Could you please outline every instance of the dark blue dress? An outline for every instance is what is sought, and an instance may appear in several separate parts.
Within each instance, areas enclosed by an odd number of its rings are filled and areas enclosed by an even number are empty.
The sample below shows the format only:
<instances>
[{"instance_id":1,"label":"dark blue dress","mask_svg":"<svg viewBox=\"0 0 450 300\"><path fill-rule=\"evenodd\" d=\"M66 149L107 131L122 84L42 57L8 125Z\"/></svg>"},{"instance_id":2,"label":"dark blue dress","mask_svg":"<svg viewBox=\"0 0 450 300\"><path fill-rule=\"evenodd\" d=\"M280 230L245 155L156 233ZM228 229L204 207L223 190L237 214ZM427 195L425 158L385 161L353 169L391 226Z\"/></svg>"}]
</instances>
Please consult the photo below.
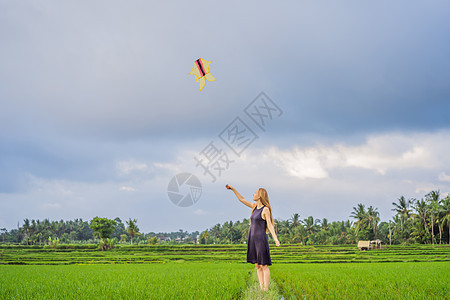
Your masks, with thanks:
<instances>
[{"instance_id":1,"label":"dark blue dress","mask_svg":"<svg viewBox=\"0 0 450 300\"><path fill-rule=\"evenodd\" d=\"M269 247L268 241L266 233L267 224L266 220L262 219L261 215L264 208L264 206L259 209L256 207L251 216L251 224L248 239L247 248L247 262L252 264L257 263L260 265L272 265L270 256Z\"/></svg>"}]
</instances>

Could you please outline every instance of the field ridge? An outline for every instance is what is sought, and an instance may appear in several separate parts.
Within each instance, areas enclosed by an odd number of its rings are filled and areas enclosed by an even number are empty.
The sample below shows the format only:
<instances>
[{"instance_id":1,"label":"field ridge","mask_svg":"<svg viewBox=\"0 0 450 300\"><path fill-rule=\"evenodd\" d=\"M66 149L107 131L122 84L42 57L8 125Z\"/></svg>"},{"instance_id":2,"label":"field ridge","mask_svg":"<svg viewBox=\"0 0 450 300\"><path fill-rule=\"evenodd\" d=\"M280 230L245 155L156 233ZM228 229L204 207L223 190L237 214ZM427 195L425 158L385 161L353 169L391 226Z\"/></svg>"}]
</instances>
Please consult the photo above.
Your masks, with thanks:
<instances>
[{"instance_id":1,"label":"field ridge","mask_svg":"<svg viewBox=\"0 0 450 300\"><path fill-rule=\"evenodd\" d=\"M54 248L46 246L18 246L0 245L0 264L12 264L25 265L42 264L56 265L79 264L125 264L134 263L139 264L177 261L196 262L236 262L245 263L247 249L245 245L184 245L162 246L157 245L119 246L109 251L98 251L96 245L87 245L83 247L79 245L60 245ZM367 251L359 251L356 246L316 246L284 245L277 247L271 245L271 255L274 263L348 263L379 262L415 262L450 261L450 246L444 245L432 247L428 245L393 246Z\"/></svg>"}]
</instances>

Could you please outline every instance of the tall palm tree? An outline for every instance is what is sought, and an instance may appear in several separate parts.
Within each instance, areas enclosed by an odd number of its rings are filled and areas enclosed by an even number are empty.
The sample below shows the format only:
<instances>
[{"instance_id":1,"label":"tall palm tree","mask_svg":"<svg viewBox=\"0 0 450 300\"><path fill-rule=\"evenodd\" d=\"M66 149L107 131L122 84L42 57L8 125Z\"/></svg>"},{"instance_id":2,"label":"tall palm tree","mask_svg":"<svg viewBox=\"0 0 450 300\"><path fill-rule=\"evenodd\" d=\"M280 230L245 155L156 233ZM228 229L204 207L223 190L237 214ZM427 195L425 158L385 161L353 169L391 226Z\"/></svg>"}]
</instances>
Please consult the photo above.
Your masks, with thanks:
<instances>
[{"instance_id":1,"label":"tall palm tree","mask_svg":"<svg viewBox=\"0 0 450 300\"><path fill-rule=\"evenodd\" d=\"M448 228L448 233L449 245L450 243L450 195L446 195L448 196L442 200L442 210L444 214L443 218L442 219L442 224L446 224Z\"/></svg>"},{"instance_id":2,"label":"tall palm tree","mask_svg":"<svg viewBox=\"0 0 450 300\"><path fill-rule=\"evenodd\" d=\"M428 210L427 203L422 199L415 202L415 210L416 210L419 217L423 222L423 225L425 230L429 235L429 232L427 224L427 220Z\"/></svg>"},{"instance_id":3,"label":"tall palm tree","mask_svg":"<svg viewBox=\"0 0 450 300\"><path fill-rule=\"evenodd\" d=\"M229 222L225 222L223 228L225 230L226 236L232 244L233 242L233 233L234 229L233 226L233 222L230 220Z\"/></svg>"},{"instance_id":4,"label":"tall palm tree","mask_svg":"<svg viewBox=\"0 0 450 300\"><path fill-rule=\"evenodd\" d=\"M351 214L351 218L352 217L357 220L356 223L355 231L356 235L361 229L365 228L368 220L368 216L366 211L365 210L365 206L361 203L360 203L355 207L353 207L353 211L354 210Z\"/></svg>"},{"instance_id":5,"label":"tall palm tree","mask_svg":"<svg viewBox=\"0 0 450 300\"><path fill-rule=\"evenodd\" d=\"M411 236L415 241L419 243L423 243L425 240L426 233L421 223L419 222L414 222L411 232Z\"/></svg>"},{"instance_id":6,"label":"tall palm tree","mask_svg":"<svg viewBox=\"0 0 450 300\"><path fill-rule=\"evenodd\" d=\"M439 244L442 244L442 235L444 224L443 220L441 219L444 217L441 211L438 211L436 215L436 224L438 225L439 233L439 237L440 239Z\"/></svg>"},{"instance_id":7,"label":"tall palm tree","mask_svg":"<svg viewBox=\"0 0 450 300\"><path fill-rule=\"evenodd\" d=\"M131 245L133 245L133 237L137 235L140 235L139 229L136 224L138 220L134 219L132 221L131 217L128 222L127 220L126 222L128 226L126 229L126 231L130 234L131 240Z\"/></svg>"},{"instance_id":8,"label":"tall palm tree","mask_svg":"<svg viewBox=\"0 0 450 300\"><path fill-rule=\"evenodd\" d=\"M315 219L311 216L310 216L306 219L304 219L302 223L304 224L306 232L308 233L309 237L311 237L314 233L316 230L316 226L319 221L320 220L313 220Z\"/></svg>"},{"instance_id":9,"label":"tall palm tree","mask_svg":"<svg viewBox=\"0 0 450 300\"><path fill-rule=\"evenodd\" d=\"M367 213L369 226L372 226L372 229L376 239L377 237L377 225L380 219L379 217L379 213L376 208L371 207L373 206L369 206Z\"/></svg>"},{"instance_id":10,"label":"tall palm tree","mask_svg":"<svg viewBox=\"0 0 450 300\"><path fill-rule=\"evenodd\" d=\"M291 228L291 224L289 220L286 220L278 222L278 230L281 235L289 235L291 233L290 226Z\"/></svg>"},{"instance_id":11,"label":"tall palm tree","mask_svg":"<svg viewBox=\"0 0 450 300\"><path fill-rule=\"evenodd\" d=\"M391 204L395 206L393 207L395 208L391 209L402 216L400 220L401 222L401 230L403 233L403 221L410 217L411 210L410 208L412 200L406 200L404 196L401 196L401 197L396 200L398 200L398 204L394 202Z\"/></svg>"},{"instance_id":12,"label":"tall palm tree","mask_svg":"<svg viewBox=\"0 0 450 300\"><path fill-rule=\"evenodd\" d=\"M300 225L295 229L294 234L294 236L292 240L295 243L300 242L300 239L303 246L304 244L305 246L305 239L309 238L308 237L308 233L306 231L304 226Z\"/></svg>"},{"instance_id":13,"label":"tall palm tree","mask_svg":"<svg viewBox=\"0 0 450 300\"><path fill-rule=\"evenodd\" d=\"M24 240L25 238L28 246L29 235L30 236L31 227L30 220L25 218L24 223L21 229L21 230L24 235Z\"/></svg>"},{"instance_id":14,"label":"tall palm tree","mask_svg":"<svg viewBox=\"0 0 450 300\"><path fill-rule=\"evenodd\" d=\"M432 191L425 196L426 200L428 201L431 215L432 221L432 243L434 246L434 219L435 213L437 213L439 209L439 205L440 199L439 201L440 195L440 191L438 190L436 191Z\"/></svg>"},{"instance_id":15,"label":"tall palm tree","mask_svg":"<svg viewBox=\"0 0 450 300\"><path fill-rule=\"evenodd\" d=\"M401 224L401 215L397 214L393 216L392 219L394 225L392 235L396 240L400 235L400 239L399 242L401 242L403 237L402 238L401 232L402 232L399 227L399 224Z\"/></svg>"},{"instance_id":16,"label":"tall palm tree","mask_svg":"<svg viewBox=\"0 0 450 300\"><path fill-rule=\"evenodd\" d=\"M239 235L241 236L240 239L241 242L246 242L248 238L248 234L250 225L250 220L245 218L244 218L239 227L238 230ZM274 226L276 229L276 220L274 220Z\"/></svg>"},{"instance_id":17,"label":"tall palm tree","mask_svg":"<svg viewBox=\"0 0 450 300\"><path fill-rule=\"evenodd\" d=\"M321 221L322 230L327 231L328 231L329 227L329 224L327 219L326 218L322 218L324 219Z\"/></svg>"},{"instance_id":18,"label":"tall palm tree","mask_svg":"<svg viewBox=\"0 0 450 300\"><path fill-rule=\"evenodd\" d=\"M291 220L291 225L294 230L298 225L299 225L301 221L300 220L300 214L296 213L294 213L290 220Z\"/></svg>"},{"instance_id":19,"label":"tall palm tree","mask_svg":"<svg viewBox=\"0 0 450 300\"><path fill-rule=\"evenodd\" d=\"M218 223L210 231L214 241L215 242L219 243L221 234L221 225L222 224Z\"/></svg>"},{"instance_id":20,"label":"tall palm tree","mask_svg":"<svg viewBox=\"0 0 450 300\"><path fill-rule=\"evenodd\" d=\"M5 239L8 232L6 228L2 228L1 227L0 232L2 232L3 244L5 241Z\"/></svg>"}]
</instances>

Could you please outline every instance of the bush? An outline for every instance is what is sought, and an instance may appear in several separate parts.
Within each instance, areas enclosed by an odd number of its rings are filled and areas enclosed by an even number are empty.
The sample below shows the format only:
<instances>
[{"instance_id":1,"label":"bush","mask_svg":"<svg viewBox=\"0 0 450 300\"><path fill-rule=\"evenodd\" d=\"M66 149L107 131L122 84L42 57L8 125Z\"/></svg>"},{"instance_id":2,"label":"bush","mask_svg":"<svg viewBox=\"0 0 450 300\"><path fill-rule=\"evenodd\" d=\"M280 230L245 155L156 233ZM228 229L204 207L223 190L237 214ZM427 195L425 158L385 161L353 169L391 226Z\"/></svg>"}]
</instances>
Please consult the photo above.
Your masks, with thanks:
<instances>
[{"instance_id":1,"label":"bush","mask_svg":"<svg viewBox=\"0 0 450 300\"><path fill-rule=\"evenodd\" d=\"M110 250L114 248L116 243L117 243L117 239L115 238L109 239L111 238L107 238L104 242L99 244L98 249L102 251Z\"/></svg>"}]
</instances>

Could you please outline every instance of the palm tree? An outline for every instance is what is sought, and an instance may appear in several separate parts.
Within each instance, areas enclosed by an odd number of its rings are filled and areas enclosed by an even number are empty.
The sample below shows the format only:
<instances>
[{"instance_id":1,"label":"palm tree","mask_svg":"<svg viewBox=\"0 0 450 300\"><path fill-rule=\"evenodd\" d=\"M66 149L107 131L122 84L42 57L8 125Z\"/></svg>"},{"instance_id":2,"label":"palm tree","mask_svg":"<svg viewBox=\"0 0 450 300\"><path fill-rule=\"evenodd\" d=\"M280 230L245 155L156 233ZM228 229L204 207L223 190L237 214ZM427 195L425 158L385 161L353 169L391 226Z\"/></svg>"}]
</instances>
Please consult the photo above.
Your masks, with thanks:
<instances>
[{"instance_id":1,"label":"palm tree","mask_svg":"<svg viewBox=\"0 0 450 300\"><path fill-rule=\"evenodd\" d=\"M127 220L126 222L128 226L126 229L126 231L130 234L131 240L131 245L133 245L133 237L137 235L139 235L142 233L139 233L139 229L136 224L138 220L134 219L132 221L131 217L128 222Z\"/></svg>"},{"instance_id":2,"label":"palm tree","mask_svg":"<svg viewBox=\"0 0 450 300\"><path fill-rule=\"evenodd\" d=\"M412 200L406 200L403 195L401 197L397 199L399 203L398 204L394 202L391 204L394 205L394 209L391 210L395 211L398 215L399 213L402 217L400 220L401 226L401 230L403 233L403 221L410 217L409 216L411 212L411 210L410 208Z\"/></svg>"},{"instance_id":3,"label":"palm tree","mask_svg":"<svg viewBox=\"0 0 450 300\"><path fill-rule=\"evenodd\" d=\"M356 242L357 239L355 238L357 237L351 229L353 225L353 223L349 220L345 221L338 222L340 225L340 233L343 243L349 243Z\"/></svg>"},{"instance_id":4,"label":"palm tree","mask_svg":"<svg viewBox=\"0 0 450 300\"><path fill-rule=\"evenodd\" d=\"M439 232L440 241L439 244L442 244L442 233L444 225L444 223L442 219L443 217L443 213L442 215L441 211L438 211L436 216L436 222L438 226Z\"/></svg>"},{"instance_id":5,"label":"palm tree","mask_svg":"<svg viewBox=\"0 0 450 300\"><path fill-rule=\"evenodd\" d=\"M327 231L328 231L329 227L329 224L327 219L325 218L323 218L322 222L321 220L322 230Z\"/></svg>"},{"instance_id":6,"label":"palm tree","mask_svg":"<svg viewBox=\"0 0 450 300\"><path fill-rule=\"evenodd\" d=\"M28 242L30 234L31 229L30 220L25 218L24 223L21 229L21 230L24 235L24 240L25 238L28 246Z\"/></svg>"},{"instance_id":7,"label":"palm tree","mask_svg":"<svg viewBox=\"0 0 450 300\"><path fill-rule=\"evenodd\" d=\"M226 236L232 244L233 242L233 233L234 229L233 226L233 222L230 220L229 222L225 222L222 228L225 232Z\"/></svg>"},{"instance_id":8,"label":"palm tree","mask_svg":"<svg viewBox=\"0 0 450 300\"><path fill-rule=\"evenodd\" d=\"M310 238L314 236L312 235L315 233L318 221L319 222L321 221L317 220L313 220L315 219L311 216L310 216L306 219L304 219L302 223L304 224L306 232Z\"/></svg>"},{"instance_id":9,"label":"palm tree","mask_svg":"<svg viewBox=\"0 0 450 300\"><path fill-rule=\"evenodd\" d=\"M222 224L218 223L211 229L211 234L213 238L214 242L215 242L219 243L221 234L221 225Z\"/></svg>"},{"instance_id":10,"label":"palm tree","mask_svg":"<svg viewBox=\"0 0 450 300\"><path fill-rule=\"evenodd\" d=\"M422 220L424 228L427 234L429 234L429 231L427 221L428 213L429 211L427 203L422 199L417 201L416 200L415 208L418 217Z\"/></svg>"},{"instance_id":11,"label":"palm tree","mask_svg":"<svg viewBox=\"0 0 450 300\"><path fill-rule=\"evenodd\" d=\"M376 239L377 237L377 225L380 219L379 217L379 213L376 208L371 207L373 206L369 206L367 213L368 217L368 221L369 227L372 226L372 229L375 236Z\"/></svg>"},{"instance_id":12,"label":"palm tree","mask_svg":"<svg viewBox=\"0 0 450 300\"><path fill-rule=\"evenodd\" d=\"M295 236L295 232L291 230L291 224L289 220L284 220L280 221L277 221L276 224L276 233L282 243L287 243L292 241L291 235L294 234Z\"/></svg>"},{"instance_id":13,"label":"palm tree","mask_svg":"<svg viewBox=\"0 0 450 300\"><path fill-rule=\"evenodd\" d=\"M443 218L442 219L442 224L446 224L448 228L449 234L448 233L449 245L450 243L450 195L446 195L448 196L442 200L442 210L444 214Z\"/></svg>"},{"instance_id":14,"label":"palm tree","mask_svg":"<svg viewBox=\"0 0 450 300\"><path fill-rule=\"evenodd\" d=\"M421 222L415 222L412 228L411 235L411 237L416 241L414 242L422 243L425 241L426 233L423 227L420 223Z\"/></svg>"},{"instance_id":15,"label":"palm tree","mask_svg":"<svg viewBox=\"0 0 450 300\"><path fill-rule=\"evenodd\" d=\"M291 233L290 226L291 228L291 224L289 220L283 220L285 221L276 222L280 225L278 225L278 230L281 235L289 235Z\"/></svg>"},{"instance_id":16,"label":"palm tree","mask_svg":"<svg viewBox=\"0 0 450 300\"><path fill-rule=\"evenodd\" d=\"M356 207L353 207L353 211L354 210L351 214L351 218L352 217L357 220L355 230L355 234L357 235L360 230L366 227L366 224L368 220L368 216L366 210L365 212L365 207L363 204L359 203Z\"/></svg>"},{"instance_id":17,"label":"palm tree","mask_svg":"<svg viewBox=\"0 0 450 300\"><path fill-rule=\"evenodd\" d=\"M296 228L294 232L294 237L292 241L295 243L300 242L299 238L301 240L302 245L305 245L305 239L308 238L308 235L305 229L306 228L301 225L297 227Z\"/></svg>"},{"instance_id":18,"label":"palm tree","mask_svg":"<svg viewBox=\"0 0 450 300\"><path fill-rule=\"evenodd\" d=\"M397 214L393 216L392 219L394 226L393 230L392 235L397 242L401 242L402 240L401 231L399 227L399 224L401 224L401 215ZM397 240L399 236L401 237L399 238L401 239Z\"/></svg>"},{"instance_id":19,"label":"palm tree","mask_svg":"<svg viewBox=\"0 0 450 300\"><path fill-rule=\"evenodd\" d=\"M295 228L300 224L300 214L296 213L295 212L291 218L291 224L292 228L296 229Z\"/></svg>"},{"instance_id":20,"label":"palm tree","mask_svg":"<svg viewBox=\"0 0 450 300\"><path fill-rule=\"evenodd\" d=\"M48 240L52 235L52 225L49 219L47 218L42 222L41 223L43 228L42 230L44 234L43 233L43 238L44 240Z\"/></svg>"},{"instance_id":21,"label":"palm tree","mask_svg":"<svg viewBox=\"0 0 450 300\"><path fill-rule=\"evenodd\" d=\"M5 242L5 238L8 232L6 228L1 228L0 231L2 232L3 244Z\"/></svg>"},{"instance_id":22,"label":"palm tree","mask_svg":"<svg viewBox=\"0 0 450 300\"><path fill-rule=\"evenodd\" d=\"M434 246L434 213L438 212L439 206L440 191L439 190L437 191L432 191L425 196L425 197L429 204L431 214L432 224L432 243Z\"/></svg>"},{"instance_id":23,"label":"palm tree","mask_svg":"<svg viewBox=\"0 0 450 300\"><path fill-rule=\"evenodd\" d=\"M247 241L250 224L250 220L245 218L244 218L237 228L237 235L240 236L240 239L238 240L242 243ZM274 222L274 226L276 226L276 222Z\"/></svg>"}]
</instances>

